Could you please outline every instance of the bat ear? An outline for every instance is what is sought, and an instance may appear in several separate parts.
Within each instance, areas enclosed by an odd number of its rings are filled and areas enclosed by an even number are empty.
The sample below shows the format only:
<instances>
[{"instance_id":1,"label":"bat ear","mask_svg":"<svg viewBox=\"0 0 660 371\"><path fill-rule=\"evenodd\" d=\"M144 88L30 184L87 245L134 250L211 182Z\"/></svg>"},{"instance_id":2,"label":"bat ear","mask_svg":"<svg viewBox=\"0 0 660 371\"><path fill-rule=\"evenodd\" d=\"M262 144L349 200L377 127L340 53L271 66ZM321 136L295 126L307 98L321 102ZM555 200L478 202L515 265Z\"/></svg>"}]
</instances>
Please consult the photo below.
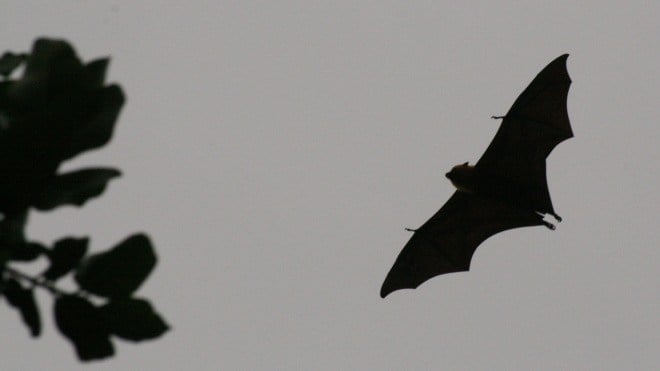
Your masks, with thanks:
<instances>
[{"instance_id":1,"label":"bat ear","mask_svg":"<svg viewBox=\"0 0 660 371\"><path fill-rule=\"evenodd\" d=\"M463 166L467 166L469 162L466 161L463 165Z\"/></svg>"}]
</instances>

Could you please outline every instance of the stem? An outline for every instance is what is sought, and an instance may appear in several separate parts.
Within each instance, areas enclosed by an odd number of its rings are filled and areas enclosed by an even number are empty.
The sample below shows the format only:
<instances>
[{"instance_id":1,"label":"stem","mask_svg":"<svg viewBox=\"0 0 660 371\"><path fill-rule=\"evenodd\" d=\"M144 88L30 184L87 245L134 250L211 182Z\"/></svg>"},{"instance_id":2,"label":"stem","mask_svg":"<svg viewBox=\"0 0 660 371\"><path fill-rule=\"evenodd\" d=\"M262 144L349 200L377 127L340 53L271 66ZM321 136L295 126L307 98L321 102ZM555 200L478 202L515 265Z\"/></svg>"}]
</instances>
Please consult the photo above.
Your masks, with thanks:
<instances>
[{"instance_id":1,"label":"stem","mask_svg":"<svg viewBox=\"0 0 660 371\"><path fill-rule=\"evenodd\" d=\"M31 283L34 286L40 287L46 289L57 296L64 295L74 295L77 293L70 293L63 290L55 286L53 282L42 277L34 277L27 274L9 266L6 266L2 269L9 275L16 279L27 281Z\"/></svg>"}]
</instances>

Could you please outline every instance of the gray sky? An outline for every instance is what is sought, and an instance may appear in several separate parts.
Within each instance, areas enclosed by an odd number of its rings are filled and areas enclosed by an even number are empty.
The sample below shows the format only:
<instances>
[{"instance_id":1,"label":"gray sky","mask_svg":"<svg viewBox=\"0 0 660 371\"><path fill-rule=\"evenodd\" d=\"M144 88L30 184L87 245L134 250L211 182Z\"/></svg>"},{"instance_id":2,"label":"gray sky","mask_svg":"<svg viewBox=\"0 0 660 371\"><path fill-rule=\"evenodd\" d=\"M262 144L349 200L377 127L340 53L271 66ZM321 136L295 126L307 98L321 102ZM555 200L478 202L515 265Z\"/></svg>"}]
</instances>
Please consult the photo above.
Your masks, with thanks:
<instances>
[{"instance_id":1,"label":"gray sky","mask_svg":"<svg viewBox=\"0 0 660 371\"><path fill-rule=\"evenodd\" d=\"M36 36L62 37L71 41L84 59L111 54L110 80L120 83L129 97L109 147L76 159L67 168L86 164L117 165L124 173L100 198L79 210L71 208L32 216L28 233L47 243L66 234L91 235L93 250L105 249L134 231L148 231L161 257L156 271L138 293L151 299L174 329L159 340L136 346L116 341L118 356L93 365L95 369L319 369L657 369L660 364L660 322L658 154L660 102L660 7L656 2L544 1L473 2L469 5L444 5L437 1L292 1L104 2L23 0L3 3L0 19L1 50L27 50ZM471 272L436 277L415 290L398 291L383 300L378 296L381 283L409 235L403 228L420 226L454 191L443 175L453 164L478 160L499 125L488 117L506 112L518 94L547 63L562 53L570 53L568 69L573 81L567 105L576 137L558 146L548 160L548 178L554 207L565 219L554 233L542 227L520 229L493 236L476 251ZM2 369L83 369L53 325L50 296L39 295L46 324L42 339L32 340L14 312L2 305Z\"/></svg>"}]
</instances>

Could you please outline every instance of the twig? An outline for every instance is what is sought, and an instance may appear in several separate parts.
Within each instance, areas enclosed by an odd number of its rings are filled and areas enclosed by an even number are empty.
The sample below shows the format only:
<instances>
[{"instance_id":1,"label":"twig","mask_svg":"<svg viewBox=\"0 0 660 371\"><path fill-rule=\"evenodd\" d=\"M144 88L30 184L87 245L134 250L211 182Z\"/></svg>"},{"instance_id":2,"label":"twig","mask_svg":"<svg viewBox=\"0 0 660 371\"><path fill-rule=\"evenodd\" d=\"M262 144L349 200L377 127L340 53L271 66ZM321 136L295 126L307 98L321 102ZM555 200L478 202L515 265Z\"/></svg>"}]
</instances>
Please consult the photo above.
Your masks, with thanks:
<instances>
[{"instance_id":1,"label":"twig","mask_svg":"<svg viewBox=\"0 0 660 371\"><path fill-rule=\"evenodd\" d=\"M78 293L70 293L63 290L55 286L53 282L44 278L40 276L36 277L31 276L14 268L7 266L6 265L3 269L8 275L14 278L30 282L34 286L40 287L46 289L52 293L58 296L63 295L75 295Z\"/></svg>"}]
</instances>

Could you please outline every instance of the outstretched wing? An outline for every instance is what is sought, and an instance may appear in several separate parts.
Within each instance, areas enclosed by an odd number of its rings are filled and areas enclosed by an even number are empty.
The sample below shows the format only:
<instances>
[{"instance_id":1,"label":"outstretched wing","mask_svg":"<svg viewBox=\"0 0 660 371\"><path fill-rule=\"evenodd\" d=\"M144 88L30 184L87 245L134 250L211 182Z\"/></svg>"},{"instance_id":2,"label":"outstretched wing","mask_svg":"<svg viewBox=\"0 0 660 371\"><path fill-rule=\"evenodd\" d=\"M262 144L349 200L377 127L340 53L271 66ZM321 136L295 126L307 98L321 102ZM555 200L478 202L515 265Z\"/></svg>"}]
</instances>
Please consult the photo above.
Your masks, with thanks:
<instances>
[{"instance_id":1,"label":"outstretched wing","mask_svg":"<svg viewBox=\"0 0 660 371\"><path fill-rule=\"evenodd\" d=\"M383 298L395 290L406 288L415 288L430 278L441 274L469 270L471 258L479 244L494 234L510 229L544 224L540 215L534 212L516 208L504 202L491 198L484 198L457 190L443 207L416 231L400 253L383 284L380 294Z\"/></svg>"},{"instance_id":2,"label":"outstretched wing","mask_svg":"<svg viewBox=\"0 0 660 371\"><path fill-rule=\"evenodd\" d=\"M547 185L545 160L556 145L573 136L567 110L567 97L571 81L566 68L567 53L554 60L542 70L516 100L505 116L497 133L485 152L476 164L476 169L479 173L488 174L500 179L506 179L509 190L519 206L545 213L554 213Z\"/></svg>"}]
</instances>

